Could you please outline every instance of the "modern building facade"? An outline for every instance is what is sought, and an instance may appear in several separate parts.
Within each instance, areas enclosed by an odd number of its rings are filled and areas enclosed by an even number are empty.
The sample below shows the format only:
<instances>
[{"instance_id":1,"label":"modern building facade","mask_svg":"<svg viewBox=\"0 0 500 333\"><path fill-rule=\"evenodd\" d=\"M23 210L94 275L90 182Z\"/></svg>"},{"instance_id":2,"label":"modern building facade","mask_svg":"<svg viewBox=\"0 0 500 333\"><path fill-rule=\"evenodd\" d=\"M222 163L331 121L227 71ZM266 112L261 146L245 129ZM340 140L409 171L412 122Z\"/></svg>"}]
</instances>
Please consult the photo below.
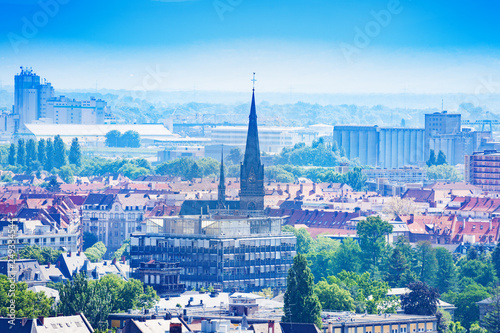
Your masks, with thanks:
<instances>
[{"instance_id":1,"label":"modern building facade","mask_svg":"<svg viewBox=\"0 0 500 333\"><path fill-rule=\"evenodd\" d=\"M364 165L369 165L387 169L400 168L405 166L422 164L424 161L424 130L415 128L384 128L376 126L361 126L341 125L334 127L333 140L337 142L339 148L343 149L347 158L352 159L359 159L360 163Z\"/></svg>"},{"instance_id":2,"label":"modern building facade","mask_svg":"<svg viewBox=\"0 0 500 333\"><path fill-rule=\"evenodd\" d=\"M500 190L500 154L495 150L491 150L493 151L477 152L472 155L465 155L465 180L475 185L481 186L485 190Z\"/></svg>"},{"instance_id":3,"label":"modern building facade","mask_svg":"<svg viewBox=\"0 0 500 333\"><path fill-rule=\"evenodd\" d=\"M286 287L286 277L296 252L296 237L291 233L281 232L282 218L234 216L205 215L202 216L168 217L148 219L144 232L131 234L131 268L138 272L142 263L152 260L163 262L178 262L181 268L180 282L186 284L187 289L213 286L225 290L239 289L250 291L260 290L267 287L283 289Z\"/></svg>"}]
</instances>

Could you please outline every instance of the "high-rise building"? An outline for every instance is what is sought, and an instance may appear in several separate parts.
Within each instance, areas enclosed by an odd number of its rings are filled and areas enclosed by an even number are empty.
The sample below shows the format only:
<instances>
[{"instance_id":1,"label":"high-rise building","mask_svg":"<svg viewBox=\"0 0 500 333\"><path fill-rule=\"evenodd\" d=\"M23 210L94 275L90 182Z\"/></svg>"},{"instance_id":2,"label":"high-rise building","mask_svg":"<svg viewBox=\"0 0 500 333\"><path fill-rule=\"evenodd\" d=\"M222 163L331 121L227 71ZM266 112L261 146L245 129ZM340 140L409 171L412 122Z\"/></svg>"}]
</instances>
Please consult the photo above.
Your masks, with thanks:
<instances>
[{"instance_id":1,"label":"high-rise building","mask_svg":"<svg viewBox=\"0 0 500 333\"><path fill-rule=\"evenodd\" d=\"M15 76L14 109L15 131L24 130L24 124L33 122L45 116L48 100L54 97L54 90L50 83L45 82L41 83L40 77L33 72L31 68L25 68L21 67L21 72Z\"/></svg>"},{"instance_id":2,"label":"high-rise building","mask_svg":"<svg viewBox=\"0 0 500 333\"><path fill-rule=\"evenodd\" d=\"M485 190L492 190L496 191L500 190L500 154L495 150L490 151L477 152L472 155L465 155L465 180L471 184L481 186Z\"/></svg>"},{"instance_id":3,"label":"high-rise building","mask_svg":"<svg viewBox=\"0 0 500 333\"><path fill-rule=\"evenodd\" d=\"M15 88L14 105L12 117L14 132L18 133L22 133L26 132L25 124L39 123L58 124L103 124L112 117L106 102L102 100L93 98L85 101L80 101L63 96L55 97L54 89L50 83L40 79L40 76L36 75L31 68L25 68L21 67L21 72L15 76Z\"/></svg>"}]
</instances>

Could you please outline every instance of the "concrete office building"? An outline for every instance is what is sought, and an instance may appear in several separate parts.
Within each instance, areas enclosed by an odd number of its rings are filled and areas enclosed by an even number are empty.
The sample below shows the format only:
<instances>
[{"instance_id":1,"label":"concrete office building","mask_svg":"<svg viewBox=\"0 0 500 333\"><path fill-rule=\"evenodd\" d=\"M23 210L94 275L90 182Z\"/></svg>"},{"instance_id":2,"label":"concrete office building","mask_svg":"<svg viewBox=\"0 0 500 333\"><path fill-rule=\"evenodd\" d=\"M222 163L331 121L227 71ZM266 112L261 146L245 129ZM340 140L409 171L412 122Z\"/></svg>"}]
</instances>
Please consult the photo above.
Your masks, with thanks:
<instances>
[{"instance_id":1,"label":"concrete office building","mask_svg":"<svg viewBox=\"0 0 500 333\"><path fill-rule=\"evenodd\" d=\"M430 142L431 137L435 137L439 135L456 135L461 133L461 114L453 114L446 111L437 112L430 114L425 114L425 158L428 159L430 154L431 147Z\"/></svg>"},{"instance_id":2,"label":"concrete office building","mask_svg":"<svg viewBox=\"0 0 500 333\"><path fill-rule=\"evenodd\" d=\"M477 152L472 155L465 155L465 180L475 185L481 186L485 190L500 190L500 154L495 150L491 150L493 151Z\"/></svg>"},{"instance_id":3,"label":"concrete office building","mask_svg":"<svg viewBox=\"0 0 500 333\"><path fill-rule=\"evenodd\" d=\"M417 165L424 162L424 156L423 152L424 144L424 130L413 128L383 128L376 126L359 126L342 125L334 127L333 138L337 143L339 147L345 151L346 156L350 159L358 158L361 164L390 169L403 167L409 165Z\"/></svg>"},{"instance_id":4,"label":"concrete office building","mask_svg":"<svg viewBox=\"0 0 500 333\"><path fill-rule=\"evenodd\" d=\"M50 83L45 80L41 81L40 76L36 75L31 68L25 68L21 67L21 72L15 76L15 87L13 113L6 119L7 123L4 127L13 130L13 133L24 133L27 131L26 124L42 123L43 124L103 124L112 120L113 117L105 101L98 99L92 98L86 101L80 101L63 96L55 97L54 89Z\"/></svg>"}]
</instances>

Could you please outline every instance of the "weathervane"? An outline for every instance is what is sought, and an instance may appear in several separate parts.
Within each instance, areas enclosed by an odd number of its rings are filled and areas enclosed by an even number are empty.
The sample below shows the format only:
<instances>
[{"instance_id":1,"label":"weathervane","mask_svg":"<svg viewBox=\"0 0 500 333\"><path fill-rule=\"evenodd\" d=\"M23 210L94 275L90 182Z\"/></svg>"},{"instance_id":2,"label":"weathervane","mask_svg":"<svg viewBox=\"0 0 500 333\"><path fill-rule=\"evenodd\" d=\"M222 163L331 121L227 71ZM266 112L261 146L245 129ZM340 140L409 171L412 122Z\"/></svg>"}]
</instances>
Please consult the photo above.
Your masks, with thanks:
<instances>
[{"instance_id":1,"label":"weathervane","mask_svg":"<svg viewBox=\"0 0 500 333\"><path fill-rule=\"evenodd\" d=\"M255 83L257 80L255 78L255 71L253 74L253 79L251 80L253 83L253 92L255 89Z\"/></svg>"}]
</instances>

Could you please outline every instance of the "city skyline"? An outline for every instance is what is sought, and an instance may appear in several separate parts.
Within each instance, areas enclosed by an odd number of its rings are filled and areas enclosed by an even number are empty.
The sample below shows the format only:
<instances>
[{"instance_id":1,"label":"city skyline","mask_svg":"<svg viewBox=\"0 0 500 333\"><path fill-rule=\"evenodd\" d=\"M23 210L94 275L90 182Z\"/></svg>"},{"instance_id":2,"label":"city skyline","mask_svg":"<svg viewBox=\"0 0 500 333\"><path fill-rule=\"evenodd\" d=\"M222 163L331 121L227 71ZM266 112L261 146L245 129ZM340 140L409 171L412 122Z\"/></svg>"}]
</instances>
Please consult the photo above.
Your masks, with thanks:
<instances>
[{"instance_id":1,"label":"city skyline","mask_svg":"<svg viewBox=\"0 0 500 333\"><path fill-rule=\"evenodd\" d=\"M253 71L258 73L258 88L260 92L345 94L394 93L433 93L496 94L500 89L500 71L498 67L500 40L495 32L499 29L494 16L497 5L490 3L481 5L458 2L363 1L352 4L322 1L306 4L302 1L280 1L267 5L261 1L154 1L112 1L102 4L92 1L84 4L72 1L4 1L0 3L10 15L2 17L0 46L3 71L0 76L3 85L11 86L11 76L19 71L19 66L28 66L45 75L56 86L67 89L109 89L175 91L216 91L243 92L252 86L249 77Z\"/></svg>"}]
</instances>

